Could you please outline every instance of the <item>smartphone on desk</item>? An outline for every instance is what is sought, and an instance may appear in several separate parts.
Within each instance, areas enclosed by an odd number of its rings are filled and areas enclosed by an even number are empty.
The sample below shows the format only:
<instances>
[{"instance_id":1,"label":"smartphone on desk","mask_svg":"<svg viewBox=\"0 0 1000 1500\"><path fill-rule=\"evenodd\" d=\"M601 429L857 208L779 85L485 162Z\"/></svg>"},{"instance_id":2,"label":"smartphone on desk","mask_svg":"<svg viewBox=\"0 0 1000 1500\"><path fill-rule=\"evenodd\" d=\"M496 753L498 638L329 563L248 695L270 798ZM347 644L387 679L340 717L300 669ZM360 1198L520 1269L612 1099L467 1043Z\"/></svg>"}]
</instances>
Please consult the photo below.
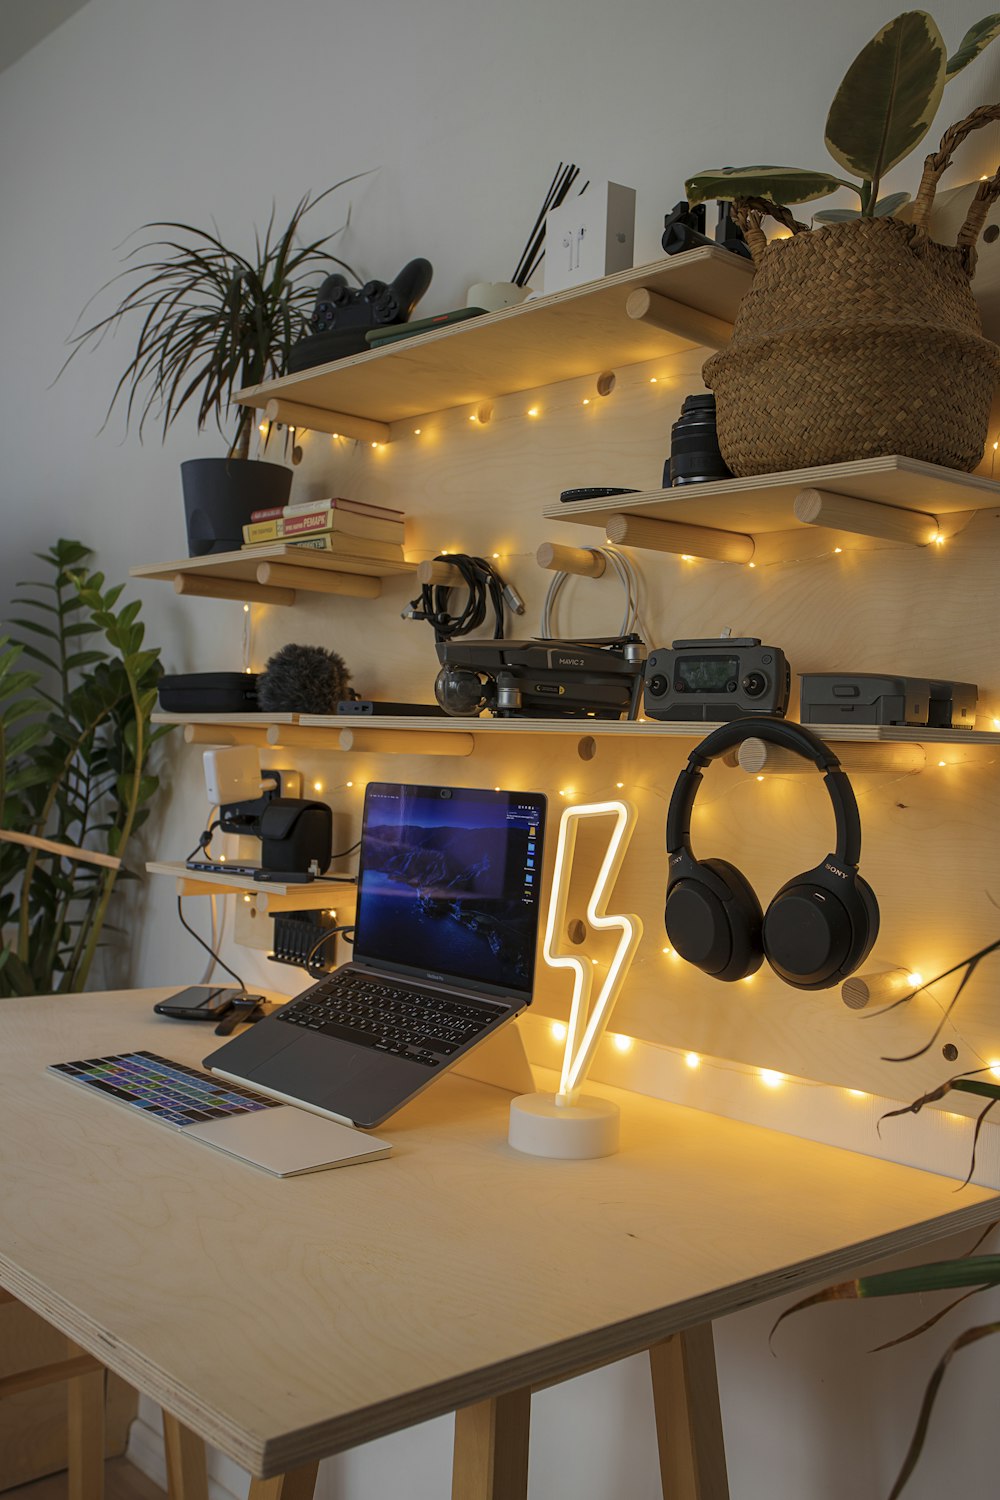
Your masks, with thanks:
<instances>
[{"instance_id":1,"label":"smartphone on desk","mask_svg":"<svg viewBox=\"0 0 1000 1500\"><path fill-rule=\"evenodd\" d=\"M156 1014L172 1018L197 1021L216 1021L231 1010L241 992L230 987L196 985L184 989L162 1001L155 1003L153 1009Z\"/></svg>"}]
</instances>

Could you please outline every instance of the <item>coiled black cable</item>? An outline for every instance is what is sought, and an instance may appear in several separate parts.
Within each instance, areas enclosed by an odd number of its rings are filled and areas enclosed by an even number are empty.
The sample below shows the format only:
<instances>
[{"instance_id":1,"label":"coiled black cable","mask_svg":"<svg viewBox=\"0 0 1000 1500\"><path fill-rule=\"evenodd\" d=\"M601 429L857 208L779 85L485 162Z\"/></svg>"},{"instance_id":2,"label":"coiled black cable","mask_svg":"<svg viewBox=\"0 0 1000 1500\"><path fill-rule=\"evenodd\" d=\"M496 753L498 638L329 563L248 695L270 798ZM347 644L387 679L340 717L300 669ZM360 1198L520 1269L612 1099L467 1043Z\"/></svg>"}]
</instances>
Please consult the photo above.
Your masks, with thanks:
<instances>
[{"instance_id":1,"label":"coiled black cable","mask_svg":"<svg viewBox=\"0 0 1000 1500\"><path fill-rule=\"evenodd\" d=\"M434 628L436 643L470 633L486 622L488 605L492 606L494 617L493 639L501 639L504 634L504 605L509 587L491 563L484 558L463 554L440 554L435 561L453 565L461 574L469 597L460 613L451 614L449 607L453 585L423 585L420 595L411 601L407 617L428 620Z\"/></svg>"}]
</instances>

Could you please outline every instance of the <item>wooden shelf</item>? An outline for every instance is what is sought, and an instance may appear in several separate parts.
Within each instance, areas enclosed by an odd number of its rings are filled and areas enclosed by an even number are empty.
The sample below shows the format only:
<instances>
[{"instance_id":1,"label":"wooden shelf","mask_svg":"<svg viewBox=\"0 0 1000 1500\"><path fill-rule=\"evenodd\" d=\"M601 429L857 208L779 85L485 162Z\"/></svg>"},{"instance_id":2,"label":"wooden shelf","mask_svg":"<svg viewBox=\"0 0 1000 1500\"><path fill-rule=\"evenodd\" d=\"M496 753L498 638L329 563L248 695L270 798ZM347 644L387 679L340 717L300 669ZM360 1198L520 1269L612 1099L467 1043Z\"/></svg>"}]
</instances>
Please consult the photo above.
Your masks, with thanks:
<instances>
[{"instance_id":1,"label":"wooden shelf","mask_svg":"<svg viewBox=\"0 0 1000 1500\"><path fill-rule=\"evenodd\" d=\"M274 399L316 409L326 415L318 430L331 430L330 417L343 419L335 429L348 436L369 437L368 431L349 432L347 417L389 423L641 362L701 345L716 334L715 322L730 326L753 274L750 262L712 245L476 318L239 391L236 400L261 409ZM631 293L644 288L656 293L656 317L673 318L676 333L625 309ZM299 415L298 425L308 426L308 417Z\"/></svg>"},{"instance_id":2,"label":"wooden shelf","mask_svg":"<svg viewBox=\"0 0 1000 1500\"><path fill-rule=\"evenodd\" d=\"M136 578L170 580L178 594L287 605L295 604L299 592L345 595L360 598L379 598L382 578L415 573L416 563L341 557L315 550L278 543L270 546L187 558L166 563L133 567L129 574Z\"/></svg>"},{"instance_id":3,"label":"wooden shelf","mask_svg":"<svg viewBox=\"0 0 1000 1500\"><path fill-rule=\"evenodd\" d=\"M339 881L326 879L304 883L265 882L221 871L191 872L184 863L168 861L148 861L145 867L148 874L174 877L178 895L215 895L232 893L251 894L258 909L272 911L332 908L349 898L353 906L357 887L352 877Z\"/></svg>"},{"instance_id":4,"label":"wooden shelf","mask_svg":"<svg viewBox=\"0 0 1000 1500\"><path fill-rule=\"evenodd\" d=\"M716 726L706 722L682 722L411 717L347 718L330 716L174 715L160 713L153 716L154 723L185 725L185 738L189 743L220 744L252 743L261 747L361 753L463 756L473 753L479 735L544 735L582 740L588 737L625 740L671 738L697 743ZM845 748L838 754L847 770L904 772L918 770L928 762L991 759L1000 753L1000 731L859 725L809 725L820 738ZM787 771L806 767L795 759L758 751L759 741L746 741L740 753L740 764L748 771L770 770ZM753 754L764 755L758 766Z\"/></svg>"},{"instance_id":5,"label":"wooden shelf","mask_svg":"<svg viewBox=\"0 0 1000 1500\"><path fill-rule=\"evenodd\" d=\"M836 545L847 549L893 542L929 545L937 535L945 539L962 529L978 509L1000 509L1000 482L900 456L888 456L833 465L638 493L621 497L546 506L544 516L553 521L603 527L617 544L743 563L779 561L831 552Z\"/></svg>"}]
</instances>

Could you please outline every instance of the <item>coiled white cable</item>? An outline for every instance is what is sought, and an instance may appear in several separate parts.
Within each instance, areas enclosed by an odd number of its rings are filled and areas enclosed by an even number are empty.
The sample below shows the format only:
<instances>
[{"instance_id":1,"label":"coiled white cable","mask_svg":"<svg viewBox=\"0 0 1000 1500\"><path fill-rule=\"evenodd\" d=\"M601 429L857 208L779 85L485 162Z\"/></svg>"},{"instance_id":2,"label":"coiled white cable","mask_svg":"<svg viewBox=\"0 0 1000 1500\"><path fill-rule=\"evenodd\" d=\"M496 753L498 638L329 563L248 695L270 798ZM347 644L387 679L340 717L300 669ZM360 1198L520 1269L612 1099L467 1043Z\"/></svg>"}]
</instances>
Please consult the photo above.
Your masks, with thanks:
<instances>
[{"instance_id":1,"label":"coiled white cable","mask_svg":"<svg viewBox=\"0 0 1000 1500\"><path fill-rule=\"evenodd\" d=\"M587 547L582 550L601 556L612 566L622 585L626 597L625 610L619 634L623 637L634 633L643 634L640 630L640 599L641 579L637 568L630 558L616 549L608 547ZM562 570L554 574L546 593L541 612L540 633L542 637L552 639L557 635L553 627L554 610L563 586L570 575Z\"/></svg>"}]
</instances>

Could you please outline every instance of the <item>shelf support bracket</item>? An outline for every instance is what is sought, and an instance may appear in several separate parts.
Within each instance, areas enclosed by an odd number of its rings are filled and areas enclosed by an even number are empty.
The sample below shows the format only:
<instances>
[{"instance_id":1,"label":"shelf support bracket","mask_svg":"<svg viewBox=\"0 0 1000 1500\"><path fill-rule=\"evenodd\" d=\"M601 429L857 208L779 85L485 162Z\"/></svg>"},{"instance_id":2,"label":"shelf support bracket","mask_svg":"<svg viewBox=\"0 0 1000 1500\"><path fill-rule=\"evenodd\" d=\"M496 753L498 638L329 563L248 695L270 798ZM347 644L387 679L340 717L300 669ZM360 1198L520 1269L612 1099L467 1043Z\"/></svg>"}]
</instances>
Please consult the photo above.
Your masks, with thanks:
<instances>
[{"instance_id":1,"label":"shelf support bracket","mask_svg":"<svg viewBox=\"0 0 1000 1500\"><path fill-rule=\"evenodd\" d=\"M609 543L727 562L749 563L754 556L755 544L751 536L738 533L658 519L619 514L609 517L606 523L606 535Z\"/></svg>"},{"instance_id":2,"label":"shelf support bracket","mask_svg":"<svg viewBox=\"0 0 1000 1500\"><path fill-rule=\"evenodd\" d=\"M261 580L258 568L258 581L225 578L208 574L178 573L172 578L176 594L184 596L217 598L285 606L294 605L296 596L295 589L301 586L297 574L295 578L295 587L283 587L265 586L267 580Z\"/></svg>"},{"instance_id":3,"label":"shelf support bracket","mask_svg":"<svg viewBox=\"0 0 1000 1500\"><path fill-rule=\"evenodd\" d=\"M379 578L360 574L349 574L321 568L311 568L271 562L260 562L257 568L258 584L266 586L266 592L298 591L350 596L371 599L381 596L381 582Z\"/></svg>"},{"instance_id":4,"label":"shelf support bracket","mask_svg":"<svg viewBox=\"0 0 1000 1500\"><path fill-rule=\"evenodd\" d=\"M298 402L272 398L266 403L265 412L269 421L370 442L387 443L392 439L389 424L348 414L329 411Z\"/></svg>"},{"instance_id":5,"label":"shelf support bracket","mask_svg":"<svg viewBox=\"0 0 1000 1500\"><path fill-rule=\"evenodd\" d=\"M851 772L890 772L899 775L923 770L926 764L926 752L923 744L910 742L849 742L837 742L837 754L842 766ZM738 747L737 763L744 772L751 774L807 775L813 773L813 766L801 757L781 747L769 744L761 739L751 736Z\"/></svg>"},{"instance_id":6,"label":"shelf support bracket","mask_svg":"<svg viewBox=\"0 0 1000 1500\"><path fill-rule=\"evenodd\" d=\"M794 516L800 523L834 530L850 532L883 540L927 547L943 534L937 516L818 489L804 489L796 495L793 505Z\"/></svg>"},{"instance_id":7,"label":"shelf support bracket","mask_svg":"<svg viewBox=\"0 0 1000 1500\"><path fill-rule=\"evenodd\" d=\"M673 300L655 291L638 287L628 295L626 302L627 316L705 347L719 349L727 345L732 338L733 324Z\"/></svg>"}]
</instances>

